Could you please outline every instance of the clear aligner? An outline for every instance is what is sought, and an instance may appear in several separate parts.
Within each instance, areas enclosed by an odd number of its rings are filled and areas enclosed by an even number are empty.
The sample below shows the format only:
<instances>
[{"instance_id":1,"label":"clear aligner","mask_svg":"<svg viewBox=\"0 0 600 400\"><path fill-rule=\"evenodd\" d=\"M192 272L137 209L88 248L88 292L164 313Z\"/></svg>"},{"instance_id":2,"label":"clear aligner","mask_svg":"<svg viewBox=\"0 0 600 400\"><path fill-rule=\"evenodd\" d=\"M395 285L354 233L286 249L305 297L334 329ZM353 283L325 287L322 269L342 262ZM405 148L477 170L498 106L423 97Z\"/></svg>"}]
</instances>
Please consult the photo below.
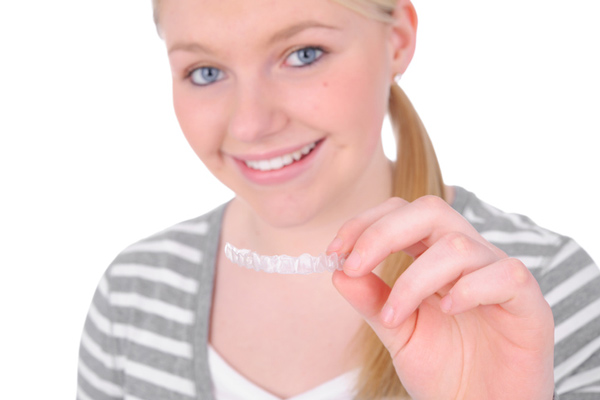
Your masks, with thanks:
<instances>
[{"instance_id":1,"label":"clear aligner","mask_svg":"<svg viewBox=\"0 0 600 400\"><path fill-rule=\"evenodd\" d=\"M318 256L313 256L306 253L296 257L285 255L264 256L246 249L238 249L229 243L226 243L224 250L227 258L234 263L240 266L258 271L264 271L269 273L290 274L306 274L326 272L331 272L342 269L346 257L339 257L335 252L329 255L321 254Z\"/></svg>"}]
</instances>

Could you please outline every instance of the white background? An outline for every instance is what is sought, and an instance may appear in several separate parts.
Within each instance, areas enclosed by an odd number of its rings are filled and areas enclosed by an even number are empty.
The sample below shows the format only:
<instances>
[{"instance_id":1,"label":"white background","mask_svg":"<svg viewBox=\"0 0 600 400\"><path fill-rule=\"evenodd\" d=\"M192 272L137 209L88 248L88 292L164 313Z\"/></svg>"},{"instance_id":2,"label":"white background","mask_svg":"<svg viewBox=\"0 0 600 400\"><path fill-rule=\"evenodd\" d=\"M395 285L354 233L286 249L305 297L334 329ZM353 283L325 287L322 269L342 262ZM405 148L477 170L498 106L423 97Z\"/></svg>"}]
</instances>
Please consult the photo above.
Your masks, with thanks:
<instances>
[{"instance_id":1,"label":"white background","mask_svg":"<svg viewBox=\"0 0 600 400\"><path fill-rule=\"evenodd\" d=\"M209 176L182 137L171 109L169 72L162 42L157 38L151 18L150 1L33 0L5 2L0 11L0 240L3 273L0 279L2 398L74 398L78 341L89 302L99 278L114 256L126 245L181 220L197 216L229 198L230 194ZM417 55L402 83L428 127L448 183L464 186L488 202L508 211L526 214L540 225L576 238L598 261L600 257L598 195L600 116L600 30L598 1L523 0L483 1L414 0L421 19Z\"/></svg>"}]
</instances>

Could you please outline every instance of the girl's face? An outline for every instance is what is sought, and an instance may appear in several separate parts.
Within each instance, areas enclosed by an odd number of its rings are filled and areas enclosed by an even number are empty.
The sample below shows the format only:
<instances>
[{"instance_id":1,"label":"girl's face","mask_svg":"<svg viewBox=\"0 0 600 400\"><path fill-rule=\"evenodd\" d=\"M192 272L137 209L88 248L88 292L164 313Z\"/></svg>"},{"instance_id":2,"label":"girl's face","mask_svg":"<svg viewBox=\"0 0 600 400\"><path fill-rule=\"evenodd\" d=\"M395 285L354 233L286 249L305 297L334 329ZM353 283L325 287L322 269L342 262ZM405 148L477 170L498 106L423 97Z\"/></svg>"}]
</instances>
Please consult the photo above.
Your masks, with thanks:
<instances>
[{"instance_id":1,"label":"girl's face","mask_svg":"<svg viewBox=\"0 0 600 400\"><path fill-rule=\"evenodd\" d=\"M230 188L264 220L278 227L294 226L341 212L353 201L365 203L365 199L376 193L389 193L391 171L381 147L381 126L386 111L390 85L395 74L403 72L412 56L406 37L397 29L363 16L329 0L162 0L159 12L161 31L167 46L173 75L174 107L183 132L196 153L215 176Z\"/></svg>"}]
</instances>

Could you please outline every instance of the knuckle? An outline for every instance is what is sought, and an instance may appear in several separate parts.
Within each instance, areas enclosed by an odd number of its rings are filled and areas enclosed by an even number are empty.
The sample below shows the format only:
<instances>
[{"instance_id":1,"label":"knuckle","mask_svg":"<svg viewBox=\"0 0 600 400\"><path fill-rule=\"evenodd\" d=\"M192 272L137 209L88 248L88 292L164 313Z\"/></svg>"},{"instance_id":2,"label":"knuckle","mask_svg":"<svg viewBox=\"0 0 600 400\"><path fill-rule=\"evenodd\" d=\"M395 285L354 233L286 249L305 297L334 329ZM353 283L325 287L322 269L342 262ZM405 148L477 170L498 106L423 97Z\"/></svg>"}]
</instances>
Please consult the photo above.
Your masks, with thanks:
<instances>
[{"instance_id":1,"label":"knuckle","mask_svg":"<svg viewBox=\"0 0 600 400\"><path fill-rule=\"evenodd\" d=\"M437 196L431 195L427 195L422 197L421 197L414 201L414 204L427 219L432 222L437 220L444 215L448 210L448 204L444 200Z\"/></svg>"},{"instance_id":2,"label":"knuckle","mask_svg":"<svg viewBox=\"0 0 600 400\"><path fill-rule=\"evenodd\" d=\"M471 239L467 236L461 233L457 232L453 232L445 235L444 238L445 243L448 247L452 253L457 253L463 255L470 253L473 249L473 244Z\"/></svg>"},{"instance_id":3,"label":"knuckle","mask_svg":"<svg viewBox=\"0 0 600 400\"><path fill-rule=\"evenodd\" d=\"M515 258L509 258L505 260L506 265L505 270L508 277L509 281L517 285L518 286L522 286L528 283L531 277L531 274L525 265L519 260Z\"/></svg>"},{"instance_id":4,"label":"knuckle","mask_svg":"<svg viewBox=\"0 0 600 400\"><path fill-rule=\"evenodd\" d=\"M469 282L461 281L459 281L451 290L451 294L453 298L460 300L470 299L474 296L472 295L473 291L472 288Z\"/></svg>"},{"instance_id":5,"label":"knuckle","mask_svg":"<svg viewBox=\"0 0 600 400\"><path fill-rule=\"evenodd\" d=\"M447 207L448 205L445 200L437 196L433 195L426 195L421 197L415 201L424 207L428 209L435 210L441 210Z\"/></svg>"},{"instance_id":6,"label":"knuckle","mask_svg":"<svg viewBox=\"0 0 600 400\"><path fill-rule=\"evenodd\" d=\"M402 207L408 203L407 201L399 197L391 197L385 201L385 203L395 208L399 208Z\"/></svg>"}]
</instances>

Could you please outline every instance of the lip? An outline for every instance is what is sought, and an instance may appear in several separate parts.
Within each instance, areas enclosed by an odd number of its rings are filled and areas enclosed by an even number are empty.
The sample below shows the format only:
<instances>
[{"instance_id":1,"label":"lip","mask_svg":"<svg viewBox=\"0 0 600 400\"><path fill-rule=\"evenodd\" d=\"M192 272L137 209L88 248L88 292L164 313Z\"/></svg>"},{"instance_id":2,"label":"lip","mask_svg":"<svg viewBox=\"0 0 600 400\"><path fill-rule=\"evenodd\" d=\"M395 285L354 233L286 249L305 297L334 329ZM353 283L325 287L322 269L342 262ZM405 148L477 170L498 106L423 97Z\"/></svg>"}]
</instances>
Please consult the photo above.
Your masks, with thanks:
<instances>
[{"instance_id":1,"label":"lip","mask_svg":"<svg viewBox=\"0 0 600 400\"><path fill-rule=\"evenodd\" d=\"M259 155L251 155L231 156L233 160L244 177L255 184L264 185L274 185L284 183L293 179L300 175L305 171L310 168L314 159L320 151L324 139L316 140L316 145L311 152L299 160L278 170L264 171L256 170L251 168L246 165L245 161L252 161L270 159L294 152L302 148L306 145L292 147L284 149L279 149L275 151L262 153ZM307 144L313 143L309 141Z\"/></svg>"},{"instance_id":2,"label":"lip","mask_svg":"<svg viewBox=\"0 0 600 400\"><path fill-rule=\"evenodd\" d=\"M270 151L257 154L249 154L231 155L234 159L244 161L253 161L266 160L292 153L301 149L307 145L313 143L319 143L324 139L320 139L315 141L311 141L297 146L292 146L285 148Z\"/></svg>"}]
</instances>

